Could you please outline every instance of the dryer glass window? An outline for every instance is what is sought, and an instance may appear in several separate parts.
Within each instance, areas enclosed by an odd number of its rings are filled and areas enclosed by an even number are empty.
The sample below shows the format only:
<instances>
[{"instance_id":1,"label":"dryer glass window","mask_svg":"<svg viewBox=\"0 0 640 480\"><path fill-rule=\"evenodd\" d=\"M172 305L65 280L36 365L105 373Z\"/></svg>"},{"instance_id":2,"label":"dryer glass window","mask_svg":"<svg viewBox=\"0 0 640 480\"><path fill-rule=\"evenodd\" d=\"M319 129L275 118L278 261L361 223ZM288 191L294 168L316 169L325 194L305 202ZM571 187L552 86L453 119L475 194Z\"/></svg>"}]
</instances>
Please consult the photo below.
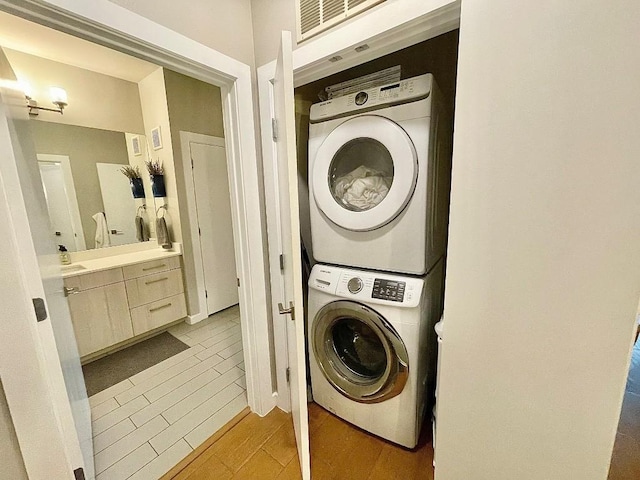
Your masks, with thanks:
<instances>
[{"instance_id":1,"label":"dryer glass window","mask_svg":"<svg viewBox=\"0 0 640 480\"><path fill-rule=\"evenodd\" d=\"M388 149L380 142L371 138L362 137L351 140L343 145L334 156L330 165L328 179L332 195L336 202L344 208L353 211L365 211L375 207L382 202L387 195L393 182L394 172L394 166L392 157Z\"/></svg>"},{"instance_id":2,"label":"dryer glass window","mask_svg":"<svg viewBox=\"0 0 640 480\"><path fill-rule=\"evenodd\" d=\"M367 325L355 318L343 318L334 323L332 330L333 347L337 356L350 372L367 382L380 378L385 372L387 365L387 355L383 343L376 333Z\"/></svg>"}]
</instances>

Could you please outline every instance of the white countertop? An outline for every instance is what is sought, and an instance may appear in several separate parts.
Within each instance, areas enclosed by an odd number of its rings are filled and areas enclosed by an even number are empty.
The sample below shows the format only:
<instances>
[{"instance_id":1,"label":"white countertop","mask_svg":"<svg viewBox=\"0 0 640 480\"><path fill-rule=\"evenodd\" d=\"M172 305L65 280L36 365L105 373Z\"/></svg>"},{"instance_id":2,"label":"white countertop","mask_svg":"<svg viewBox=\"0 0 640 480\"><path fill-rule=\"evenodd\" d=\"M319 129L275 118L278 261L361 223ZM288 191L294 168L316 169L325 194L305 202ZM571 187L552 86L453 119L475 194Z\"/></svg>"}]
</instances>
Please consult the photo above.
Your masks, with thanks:
<instances>
[{"instance_id":1,"label":"white countertop","mask_svg":"<svg viewBox=\"0 0 640 480\"><path fill-rule=\"evenodd\" d=\"M180 251L166 250L159 248L115 255L93 259L84 260L75 262L69 265L62 265L62 277L65 278L121 267L134 264L182 255Z\"/></svg>"}]
</instances>

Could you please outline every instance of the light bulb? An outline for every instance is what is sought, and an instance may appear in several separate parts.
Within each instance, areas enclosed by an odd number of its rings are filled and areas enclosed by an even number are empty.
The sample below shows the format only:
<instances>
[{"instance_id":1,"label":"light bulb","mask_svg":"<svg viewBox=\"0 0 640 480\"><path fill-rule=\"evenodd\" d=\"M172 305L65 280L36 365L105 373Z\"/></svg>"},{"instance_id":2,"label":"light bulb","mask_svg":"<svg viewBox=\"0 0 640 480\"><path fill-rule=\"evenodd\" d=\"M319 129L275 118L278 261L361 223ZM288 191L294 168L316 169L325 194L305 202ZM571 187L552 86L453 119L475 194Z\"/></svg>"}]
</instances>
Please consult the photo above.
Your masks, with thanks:
<instances>
[{"instance_id":1,"label":"light bulb","mask_svg":"<svg viewBox=\"0 0 640 480\"><path fill-rule=\"evenodd\" d=\"M52 86L50 89L50 95L52 103L62 108L67 105L67 93L63 88L59 87Z\"/></svg>"}]
</instances>

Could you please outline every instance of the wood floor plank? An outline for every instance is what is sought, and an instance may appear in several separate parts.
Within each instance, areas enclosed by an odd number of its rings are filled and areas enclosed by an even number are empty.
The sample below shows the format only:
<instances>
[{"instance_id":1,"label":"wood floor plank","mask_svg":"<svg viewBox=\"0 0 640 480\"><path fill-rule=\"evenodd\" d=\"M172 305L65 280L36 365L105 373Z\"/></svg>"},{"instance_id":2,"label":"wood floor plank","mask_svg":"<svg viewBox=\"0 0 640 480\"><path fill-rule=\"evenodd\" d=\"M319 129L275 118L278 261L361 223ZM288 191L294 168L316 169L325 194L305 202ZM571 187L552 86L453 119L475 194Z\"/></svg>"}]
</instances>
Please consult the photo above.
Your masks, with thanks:
<instances>
[{"instance_id":1,"label":"wood floor plank","mask_svg":"<svg viewBox=\"0 0 640 480\"><path fill-rule=\"evenodd\" d=\"M283 467L288 465L293 457L297 455L297 449L295 436L292 422L285 422L265 443L262 448L282 465Z\"/></svg>"},{"instance_id":2,"label":"wood floor plank","mask_svg":"<svg viewBox=\"0 0 640 480\"><path fill-rule=\"evenodd\" d=\"M198 469L194 470L191 474L185 477L181 476L176 477L176 480L184 479L185 480L229 480L233 478L233 473L214 455L210 455L201 465Z\"/></svg>"},{"instance_id":3,"label":"wood floor plank","mask_svg":"<svg viewBox=\"0 0 640 480\"><path fill-rule=\"evenodd\" d=\"M242 466L275 433L279 427L289 420L290 416L277 408L275 408L266 416L262 418L254 414L249 415L244 418L230 431L211 447L215 454L223 463L235 473L239 471Z\"/></svg>"},{"instance_id":4,"label":"wood floor plank","mask_svg":"<svg viewBox=\"0 0 640 480\"><path fill-rule=\"evenodd\" d=\"M283 466L267 453L263 450L260 449L253 454L248 460L232 478L234 480L275 480L284 468Z\"/></svg>"}]
</instances>

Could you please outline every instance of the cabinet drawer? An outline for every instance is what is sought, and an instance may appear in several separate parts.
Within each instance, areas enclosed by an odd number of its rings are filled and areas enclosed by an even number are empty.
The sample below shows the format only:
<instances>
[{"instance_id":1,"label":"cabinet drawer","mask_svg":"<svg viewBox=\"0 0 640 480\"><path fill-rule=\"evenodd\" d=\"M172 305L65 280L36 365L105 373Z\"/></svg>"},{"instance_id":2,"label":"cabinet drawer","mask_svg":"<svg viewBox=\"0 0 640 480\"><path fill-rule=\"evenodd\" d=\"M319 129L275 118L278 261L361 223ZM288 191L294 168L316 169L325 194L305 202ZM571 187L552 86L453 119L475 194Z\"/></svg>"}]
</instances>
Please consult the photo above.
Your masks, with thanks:
<instances>
[{"instance_id":1,"label":"cabinet drawer","mask_svg":"<svg viewBox=\"0 0 640 480\"><path fill-rule=\"evenodd\" d=\"M127 280L143 276L180 268L180 257L177 256L166 258L127 266L123 267L125 280Z\"/></svg>"},{"instance_id":2,"label":"cabinet drawer","mask_svg":"<svg viewBox=\"0 0 640 480\"><path fill-rule=\"evenodd\" d=\"M131 314L134 335L138 335L183 318L187 315L185 298L184 294L180 294L151 303L132 309Z\"/></svg>"},{"instance_id":3,"label":"cabinet drawer","mask_svg":"<svg viewBox=\"0 0 640 480\"><path fill-rule=\"evenodd\" d=\"M126 281L126 289L130 307L132 308L184 292L183 288L182 273L181 269L176 269Z\"/></svg>"},{"instance_id":4,"label":"cabinet drawer","mask_svg":"<svg viewBox=\"0 0 640 480\"><path fill-rule=\"evenodd\" d=\"M70 277L64 279L64 286L70 288L76 288L81 291L121 282L123 281L123 271L121 267L92 273L82 274Z\"/></svg>"}]
</instances>

